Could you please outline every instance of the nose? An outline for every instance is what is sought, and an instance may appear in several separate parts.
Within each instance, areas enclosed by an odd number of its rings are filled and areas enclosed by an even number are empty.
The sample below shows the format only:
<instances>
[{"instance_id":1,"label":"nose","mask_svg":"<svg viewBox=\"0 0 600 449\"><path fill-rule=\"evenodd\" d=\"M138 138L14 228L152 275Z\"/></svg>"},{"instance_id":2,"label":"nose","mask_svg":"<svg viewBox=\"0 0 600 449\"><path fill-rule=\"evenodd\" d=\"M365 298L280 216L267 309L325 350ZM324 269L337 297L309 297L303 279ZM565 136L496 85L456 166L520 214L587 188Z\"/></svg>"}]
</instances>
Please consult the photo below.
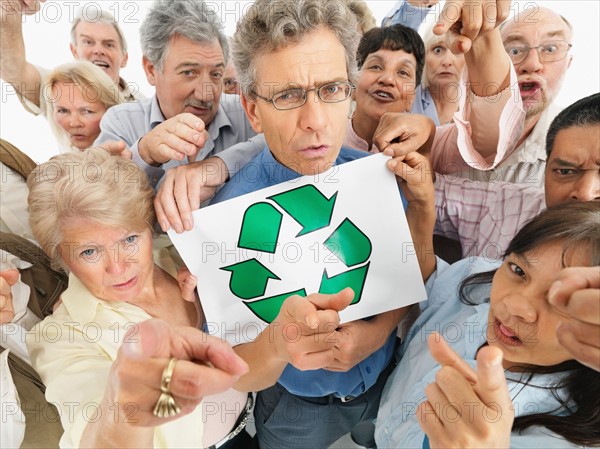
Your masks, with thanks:
<instances>
[{"instance_id":1,"label":"nose","mask_svg":"<svg viewBox=\"0 0 600 449\"><path fill-rule=\"evenodd\" d=\"M579 201L585 201L600 200L600 170L587 170L578 180L574 186L573 191L571 195L571 199Z\"/></svg>"},{"instance_id":2,"label":"nose","mask_svg":"<svg viewBox=\"0 0 600 449\"><path fill-rule=\"evenodd\" d=\"M71 128L75 128L82 127L83 125L82 121L79 114L77 113L71 113L69 119L69 125Z\"/></svg>"},{"instance_id":3,"label":"nose","mask_svg":"<svg viewBox=\"0 0 600 449\"><path fill-rule=\"evenodd\" d=\"M105 50L101 42L95 42L93 47L92 51L94 54L98 54L103 55L105 52Z\"/></svg>"},{"instance_id":4,"label":"nose","mask_svg":"<svg viewBox=\"0 0 600 449\"><path fill-rule=\"evenodd\" d=\"M105 252L105 268L107 273L113 275L119 275L125 272L126 266L126 262L125 262L127 255L123 250L114 248Z\"/></svg>"},{"instance_id":5,"label":"nose","mask_svg":"<svg viewBox=\"0 0 600 449\"><path fill-rule=\"evenodd\" d=\"M543 65L539 57L537 49L531 48L528 53L524 60L520 63L516 69L518 73L534 73L543 70Z\"/></svg>"},{"instance_id":6,"label":"nose","mask_svg":"<svg viewBox=\"0 0 600 449\"><path fill-rule=\"evenodd\" d=\"M449 50L445 52L444 53L441 60L441 64L446 67L448 67L452 65L454 60L454 56Z\"/></svg>"},{"instance_id":7,"label":"nose","mask_svg":"<svg viewBox=\"0 0 600 449\"><path fill-rule=\"evenodd\" d=\"M516 290L505 297L503 301L507 312L521 321L527 323L534 323L537 319L537 312L534 305L535 301L528 294L527 290Z\"/></svg>"},{"instance_id":8,"label":"nose","mask_svg":"<svg viewBox=\"0 0 600 449\"><path fill-rule=\"evenodd\" d=\"M326 127L327 121L327 113L326 108L335 107L335 104L327 104L319 99L315 90L307 93L307 98L305 104L298 109L299 113L299 124L300 128L306 131L319 131Z\"/></svg>"},{"instance_id":9,"label":"nose","mask_svg":"<svg viewBox=\"0 0 600 449\"><path fill-rule=\"evenodd\" d=\"M393 71L389 70L382 70L379 75L378 80L377 80L379 84L386 85L392 85L392 87L395 83L395 75Z\"/></svg>"},{"instance_id":10,"label":"nose","mask_svg":"<svg viewBox=\"0 0 600 449\"><path fill-rule=\"evenodd\" d=\"M216 95L216 91L218 87L215 83L210 77L210 74L203 73L201 76L198 76L197 81L195 88L194 93L195 98L202 101L213 101Z\"/></svg>"}]
</instances>

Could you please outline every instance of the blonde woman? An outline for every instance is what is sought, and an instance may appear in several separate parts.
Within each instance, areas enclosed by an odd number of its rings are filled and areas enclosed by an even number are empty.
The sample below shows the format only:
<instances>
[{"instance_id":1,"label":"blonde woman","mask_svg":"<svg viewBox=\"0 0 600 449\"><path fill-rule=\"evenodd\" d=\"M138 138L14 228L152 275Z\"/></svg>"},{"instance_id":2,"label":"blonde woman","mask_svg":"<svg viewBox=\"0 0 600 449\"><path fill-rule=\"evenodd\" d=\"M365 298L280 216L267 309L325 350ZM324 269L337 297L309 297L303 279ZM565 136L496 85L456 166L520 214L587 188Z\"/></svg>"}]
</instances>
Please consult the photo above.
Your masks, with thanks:
<instances>
[{"instance_id":1,"label":"blonde woman","mask_svg":"<svg viewBox=\"0 0 600 449\"><path fill-rule=\"evenodd\" d=\"M42 101L46 102L46 110L51 112L48 115L50 126L60 145L61 152L83 150L91 147L100 133L100 121L103 115L110 107L125 101L124 97L119 88L102 69L87 61L78 61L61 65L52 71L43 90Z\"/></svg>"},{"instance_id":2,"label":"blonde woman","mask_svg":"<svg viewBox=\"0 0 600 449\"><path fill-rule=\"evenodd\" d=\"M145 173L130 160L110 155L101 148L91 148L84 152L61 154L38 166L28 178L30 222L34 236L51 259L69 272L69 286L61 296L61 305L27 335L27 345L33 366L46 384L46 398L58 407L65 432L60 443L61 447L122 447L198 448L215 446L227 449L248 448L249 435L243 431L252 401L247 394L231 389L222 394L205 398L201 406L190 400L193 392L211 379L188 375L191 361L172 351L161 357L135 362L132 369L123 369L120 347L132 336L137 340L138 324L152 318L160 318L173 328L180 327L196 332L204 327L204 313L193 289L196 281L180 282L153 263L152 248L154 220L153 190ZM163 386L176 406L170 422L150 413L162 400ZM239 377L247 370L246 364L235 357L233 374ZM173 382L164 387L164 379L172 376ZM168 359L173 357L180 359L175 365Z\"/></svg>"}]
</instances>

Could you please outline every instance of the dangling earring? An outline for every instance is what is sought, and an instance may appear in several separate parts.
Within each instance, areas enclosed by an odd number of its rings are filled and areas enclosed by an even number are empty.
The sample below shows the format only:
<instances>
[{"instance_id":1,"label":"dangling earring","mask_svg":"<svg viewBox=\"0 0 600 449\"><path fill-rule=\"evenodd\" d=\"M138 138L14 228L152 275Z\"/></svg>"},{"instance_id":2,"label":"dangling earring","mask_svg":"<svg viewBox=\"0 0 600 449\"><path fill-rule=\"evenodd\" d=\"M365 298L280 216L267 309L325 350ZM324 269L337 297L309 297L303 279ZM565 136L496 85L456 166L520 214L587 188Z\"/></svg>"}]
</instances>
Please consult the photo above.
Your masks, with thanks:
<instances>
[{"instance_id":1,"label":"dangling earring","mask_svg":"<svg viewBox=\"0 0 600 449\"><path fill-rule=\"evenodd\" d=\"M356 101L354 100L352 100L350 104L350 107L348 117L350 119L352 119L354 115L356 108Z\"/></svg>"}]
</instances>

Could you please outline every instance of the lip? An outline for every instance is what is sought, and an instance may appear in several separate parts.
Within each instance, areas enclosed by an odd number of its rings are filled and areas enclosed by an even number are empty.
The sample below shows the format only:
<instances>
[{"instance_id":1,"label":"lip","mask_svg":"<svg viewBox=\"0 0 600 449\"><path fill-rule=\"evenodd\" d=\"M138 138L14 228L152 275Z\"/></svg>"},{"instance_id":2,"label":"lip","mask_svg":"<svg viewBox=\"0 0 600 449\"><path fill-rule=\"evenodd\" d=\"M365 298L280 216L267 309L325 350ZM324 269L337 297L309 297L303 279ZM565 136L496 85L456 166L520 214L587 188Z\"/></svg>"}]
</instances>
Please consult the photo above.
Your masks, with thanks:
<instances>
[{"instance_id":1,"label":"lip","mask_svg":"<svg viewBox=\"0 0 600 449\"><path fill-rule=\"evenodd\" d=\"M498 341L507 346L520 346L524 344L518 337L514 331L508 327L504 325L496 318L494 318L493 326L495 335Z\"/></svg>"},{"instance_id":2,"label":"lip","mask_svg":"<svg viewBox=\"0 0 600 449\"><path fill-rule=\"evenodd\" d=\"M377 88L379 89L374 89L369 92L369 95L376 101L384 103L390 103L396 101L396 96L390 91L386 89L385 89ZM384 93L388 96L380 96L380 93Z\"/></svg>"},{"instance_id":3,"label":"lip","mask_svg":"<svg viewBox=\"0 0 600 449\"><path fill-rule=\"evenodd\" d=\"M91 62L98 67L104 70L109 70L110 68L110 63L106 61L95 59L97 60L93 60L89 61ZM101 63L103 65L101 65L97 63Z\"/></svg>"},{"instance_id":4,"label":"lip","mask_svg":"<svg viewBox=\"0 0 600 449\"><path fill-rule=\"evenodd\" d=\"M518 82L520 94L523 99L537 95L541 90L541 84L537 81L531 80L527 80Z\"/></svg>"},{"instance_id":5,"label":"lip","mask_svg":"<svg viewBox=\"0 0 600 449\"><path fill-rule=\"evenodd\" d=\"M119 284L115 284L114 283L113 288L120 290L126 290L136 285L138 277L136 276L123 283Z\"/></svg>"},{"instance_id":6,"label":"lip","mask_svg":"<svg viewBox=\"0 0 600 449\"><path fill-rule=\"evenodd\" d=\"M330 146L328 145L314 145L300 150L300 153L306 158L312 159L313 158L320 158L325 156L329 152Z\"/></svg>"},{"instance_id":7,"label":"lip","mask_svg":"<svg viewBox=\"0 0 600 449\"><path fill-rule=\"evenodd\" d=\"M71 135L71 139L76 140L86 140L88 137L86 135L78 134L73 134L75 135Z\"/></svg>"},{"instance_id":8,"label":"lip","mask_svg":"<svg viewBox=\"0 0 600 449\"><path fill-rule=\"evenodd\" d=\"M189 105L186 105L184 109L185 111L194 114L192 115L200 116L208 114L211 110L207 108L201 108Z\"/></svg>"}]
</instances>

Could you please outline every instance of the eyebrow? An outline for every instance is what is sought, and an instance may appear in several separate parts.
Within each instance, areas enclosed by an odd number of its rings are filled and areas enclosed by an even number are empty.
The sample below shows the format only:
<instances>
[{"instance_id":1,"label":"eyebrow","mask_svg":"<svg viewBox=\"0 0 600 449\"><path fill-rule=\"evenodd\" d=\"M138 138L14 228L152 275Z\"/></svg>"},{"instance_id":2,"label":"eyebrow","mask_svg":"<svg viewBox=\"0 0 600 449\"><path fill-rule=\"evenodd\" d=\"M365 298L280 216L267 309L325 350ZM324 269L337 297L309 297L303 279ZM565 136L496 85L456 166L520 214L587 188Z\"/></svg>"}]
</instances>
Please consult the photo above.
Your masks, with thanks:
<instances>
[{"instance_id":1,"label":"eyebrow","mask_svg":"<svg viewBox=\"0 0 600 449\"><path fill-rule=\"evenodd\" d=\"M373 53L372 53L365 59L365 63L362 64L364 65L370 58L375 59L380 62L384 62L384 59L377 55ZM405 57L399 61L397 62L399 63L413 65L411 66L416 67L416 65L409 57Z\"/></svg>"},{"instance_id":2,"label":"eyebrow","mask_svg":"<svg viewBox=\"0 0 600 449\"><path fill-rule=\"evenodd\" d=\"M550 38L554 38L559 37L566 40L567 36L564 30L555 30L544 34L539 41L543 41ZM517 42L524 43L526 40L522 34L518 34L510 34L503 40L504 46L510 43Z\"/></svg>"},{"instance_id":3,"label":"eyebrow","mask_svg":"<svg viewBox=\"0 0 600 449\"><path fill-rule=\"evenodd\" d=\"M98 40L93 36L85 34L80 34L79 37L82 38L86 38L92 40ZM117 42L117 40L113 39L100 39L101 42Z\"/></svg>"},{"instance_id":4,"label":"eyebrow","mask_svg":"<svg viewBox=\"0 0 600 449\"><path fill-rule=\"evenodd\" d=\"M550 161L552 162L550 163L566 167L580 168L580 169L584 167L585 163L581 164L577 164L577 163L566 160L559 158L557 158ZM595 165L600 166L600 160L595 161ZM593 170L596 168L591 168L589 169Z\"/></svg>"},{"instance_id":5,"label":"eyebrow","mask_svg":"<svg viewBox=\"0 0 600 449\"><path fill-rule=\"evenodd\" d=\"M529 262L528 258L527 258L522 255L516 253L512 253L513 257L514 257L526 265L527 265L527 267L531 268L532 265L531 262ZM537 259L536 260L537 262Z\"/></svg>"},{"instance_id":6,"label":"eyebrow","mask_svg":"<svg viewBox=\"0 0 600 449\"><path fill-rule=\"evenodd\" d=\"M183 68L194 68L203 67L207 65L196 62L184 62L179 64L178 64L175 69L175 70L179 70ZM223 62L219 63L211 66L209 66L209 68L214 69L225 68L225 66Z\"/></svg>"},{"instance_id":7,"label":"eyebrow","mask_svg":"<svg viewBox=\"0 0 600 449\"><path fill-rule=\"evenodd\" d=\"M581 166L573 162L559 158L557 158L552 160L552 163L557 164L562 166L571 167L579 167Z\"/></svg>"}]
</instances>

